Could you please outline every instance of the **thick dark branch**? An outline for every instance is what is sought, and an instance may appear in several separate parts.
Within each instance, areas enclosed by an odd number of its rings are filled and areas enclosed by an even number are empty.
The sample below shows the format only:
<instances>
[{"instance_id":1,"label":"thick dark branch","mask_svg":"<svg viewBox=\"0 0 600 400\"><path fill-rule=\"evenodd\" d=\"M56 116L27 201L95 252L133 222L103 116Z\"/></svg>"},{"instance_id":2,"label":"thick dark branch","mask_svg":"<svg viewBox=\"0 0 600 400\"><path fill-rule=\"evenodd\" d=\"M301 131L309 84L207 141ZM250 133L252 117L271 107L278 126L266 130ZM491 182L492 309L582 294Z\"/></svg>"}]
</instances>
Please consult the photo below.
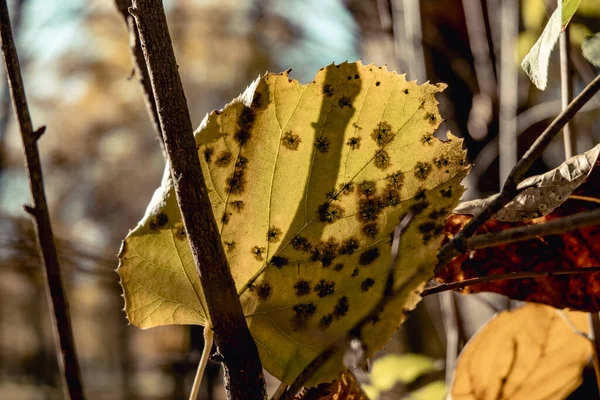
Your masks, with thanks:
<instances>
[{"instance_id":1,"label":"thick dark branch","mask_svg":"<svg viewBox=\"0 0 600 400\"><path fill-rule=\"evenodd\" d=\"M45 196L41 163L37 145L37 141L41 135L42 130L34 131L28 107L17 53L12 33L6 0L0 2L0 37L3 56L13 105L21 133L33 202L33 206L28 206L34 221L38 247L46 277L46 286L54 325L57 338L56 349L62 378L67 388L67 397L73 400L84 399L84 395L71 325L68 301L62 280L61 273Z\"/></svg>"},{"instance_id":2,"label":"thick dark branch","mask_svg":"<svg viewBox=\"0 0 600 400\"><path fill-rule=\"evenodd\" d=\"M511 272L504 274L497 274L474 278L466 279L462 281L441 284L426 288L422 291L421 296L423 297L442 292L453 290L462 289L466 287L489 282L506 280L532 278L557 276L561 275L578 274L591 273L600 272L600 267L595 266L593 267L588 267L576 268L552 271L525 271Z\"/></svg>"},{"instance_id":3,"label":"thick dark branch","mask_svg":"<svg viewBox=\"0 0 600 400\"><path fill-rule=\"evenodd\" d=\"M465 251L465 240L474 235L477 230L481 226L516 196L518 192L517 186L522 180L531 166L542 154L551 141L584 105L588 101L600 90L600 76L597 76L544 131L513 169L507 178L499 195L481 211L471 219L467 225L448 243L439 251L436 273L455 256Z\"/></svg>"},{"instance_id":4,"label":"thick dark branch","mask_svg":"<svg viewBox=\"0 0 600 400\"><path fill-rule=\"evenodd\" d=\"M148 68L145 61L139 38L137 26L134 18L129 12L129 8L132 7L132 0L115 0L115 4L123 19L129 34L130 48L135 73L141 85L147 110L158 137L158 141L164 152L164 146L161 133L158 113L155 100L153 94Z\"/></svg>"},{"instance_id":5,"label":"thick dark branch","mask_svg":"<svg viewBox=\"0 0 600 400\"><path fill-rule=\"evenodd\" d=\"M161 0L134 0L130 12L136 20L140 41L151 81L162 133L177 197L192 254L200 279L205 299L213 326L215 341L224 360L226 387L230 399L262 399L267 395L257 348L249 332L221 241L203 177L194 139L192 125L185 96L180 78L163 7Z\"/></svg>"}]
</instances>

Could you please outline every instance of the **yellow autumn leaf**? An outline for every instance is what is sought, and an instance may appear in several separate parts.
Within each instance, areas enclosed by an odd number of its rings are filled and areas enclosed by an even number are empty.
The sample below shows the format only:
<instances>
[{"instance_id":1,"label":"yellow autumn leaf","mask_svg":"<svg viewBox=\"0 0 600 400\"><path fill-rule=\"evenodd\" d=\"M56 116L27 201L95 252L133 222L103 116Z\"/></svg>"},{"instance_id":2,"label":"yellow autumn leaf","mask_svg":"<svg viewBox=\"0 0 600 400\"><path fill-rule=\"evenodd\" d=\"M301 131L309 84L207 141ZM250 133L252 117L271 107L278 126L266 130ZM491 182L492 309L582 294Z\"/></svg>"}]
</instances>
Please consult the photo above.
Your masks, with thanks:
<instances>
[{"instance_id":1,"label":"yellow autumn leaf","mask_svg":"<svg viewBox=\"0 0 600 400\"><path fill-rule=\"evenodd\" d=\"M481 400L492 399L496 400L511 399L544 400L563 399L581 384L583 368L588 362L592 354L591 344L588 340L575 332L574 328L582 332L588 332L587 313L573 311L565 312L571 325L552 307L531 303L514 311L503 312L487 323L469 342L460 356L457 365L451 394L454 400Z\"/></svg>"},{"instance_id":2,"label":"yellow autumn leaf","mask_svg":"<svg viewBox=\"0 0 600 400\"><path fill-rule=\"evenodd\" d=\"M396 274L396 285L409 283L405 289L363 333L369 356L382 346L397 328L407 311L419 301L418 290L431 276L445 216L456 206L463 191L460 182L467 172L461 140L449 135L445 143L432 136L441 121L435 97L446 85L417 84L383 68L357 62L329 66L318 72L313 82L303 85L284 74L268 74L256 80L245 92L222 110L209 113L195 134L199 155L222 240L248 323L266 370L289 384L325 346L343 339L347 331L380 299L390 261L390 235L402 216L411 210L416 214L402 241L402 258ZM167 169L142 221L126 238L120 254L120 273L129 321L142 329L166 324L204 324L208 318L199 280L194 266ZM310 383L335 379L343 370L342 351L328 362Z\"/></svg>"}]
</instances>

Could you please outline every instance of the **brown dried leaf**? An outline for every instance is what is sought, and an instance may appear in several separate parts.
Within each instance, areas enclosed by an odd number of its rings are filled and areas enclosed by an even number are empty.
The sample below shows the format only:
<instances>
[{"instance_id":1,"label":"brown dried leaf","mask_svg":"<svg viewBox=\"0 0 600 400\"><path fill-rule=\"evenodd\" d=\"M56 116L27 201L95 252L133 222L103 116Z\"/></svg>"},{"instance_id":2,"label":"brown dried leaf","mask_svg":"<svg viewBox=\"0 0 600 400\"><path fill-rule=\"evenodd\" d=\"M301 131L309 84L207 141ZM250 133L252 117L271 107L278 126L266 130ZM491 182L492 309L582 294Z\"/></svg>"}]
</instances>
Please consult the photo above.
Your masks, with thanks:
<instances>
[{"instance_id":1,"label":"brown dried leaf","mask_svg":"<svg viewBox=\"0 0 600 400\"><path fill-rule=\"evenodd\" d=\"M514 199L495 215L495 219L501 221L517 221L531 219L546 215L562 204L588 177L598 159L600 152L600 144L584 153L574 156L556 168L546 173L528 178L518 185L518 189L527 188L519 193ZM461 203L452 211L456 214L466 214L473 215L495 199L499 195L494 195L484 199L478 199Z\"/></svg>"},{"instance_id":2,"label":"brown dried leaf","mask_svg":"<svg viewBox=\"0 0 600 400\"><path fill-rule=\"evenodd\" d=\"M453 400L521 399L540 400L563 399L580 385L582 371L592 354L591 343L576 332L554 309L543 305L529 304L514 311L502 312L486 324L469 342L463 351L458 361L451 393ZM574 327L581 331L587 331L587 315L579 312L568 312L567 316Z\"/></svg>"},{"instance_id":3,"label":"brown dried leaf","mask_svg":"<svg viewBox=\"0 0 600 400\"><path fill-rule=\"evenodd\" d=\"M435 278L440 283L456 282L478 277L522 271L554 271L595 266L600 266L600 226L596 225L567 232L561 235L554 235L482 249L455 257ZM470 286L462 290L463 293L492 292L502 294L514 299L546 304L559 308L569 308L584 311L600 311L600 273L585 273L520 279L494 281ZM551 213L543 217L521 222L506 222L491 220L478 230L477 234L492 233L515 227L533 224L540 224L551 220L600 207L599 203L592 201L600 199L600 163L596 157L595 166L587 177L587 181L574 191L573 195ZM470 220L470 216L453 214L446 220L445 231L449 238L455 234Z\"/></svg>"},{"instance_id":4,"label":"brown dried leaf","mask_svg":"<svg viewBox=\"0 0 600 400\"><path fill-rule=\"evenodd\" d=\"M314 388L307 390L306 389L295 397L296 400L369 400L362 390L360 385L352 373L348 372L345 372L341 374L340 378L330 383L321 384Z\"/></svg>"}]
</instances>

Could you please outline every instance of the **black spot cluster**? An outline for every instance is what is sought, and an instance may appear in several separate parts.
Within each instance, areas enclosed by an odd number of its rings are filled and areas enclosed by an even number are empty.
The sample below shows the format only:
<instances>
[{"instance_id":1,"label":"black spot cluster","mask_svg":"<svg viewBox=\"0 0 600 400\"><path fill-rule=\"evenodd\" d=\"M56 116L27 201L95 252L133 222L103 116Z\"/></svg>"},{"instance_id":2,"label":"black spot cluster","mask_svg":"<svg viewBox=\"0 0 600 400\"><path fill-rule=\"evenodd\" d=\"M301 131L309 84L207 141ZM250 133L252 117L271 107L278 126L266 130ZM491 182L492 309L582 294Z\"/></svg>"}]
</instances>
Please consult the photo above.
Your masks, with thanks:
<instances>
[{"instance_id":1,"label":"black spot cluster","mask_svg":"<svg viewBox=\"0 0 600 400\"><path fill-rule=\"evenodd\" d=\"M204 149L204 153L203 151L205 161L210 164L212 157L212 156L214 153L214 149L210 147L208 147Z\"/></svg>"},{"instance_id":2,"label":"black spot cluster","mask_svg":"<svg viewBox=\"0 0 600 400\"><path fill-rule=\"evenodd\" d=\"M333 223L343 217L345 213L344 209L338 205L330 203L325 203L320 205L318 209L319 218L321 222L329 223Z\"/></svg>"},{"instance_id":3,"label":"black spot cluster","mask_svg":"<svg viewBox=\"0 0 600 400\"><path fill-rule=\"evenodd\" d=\"M271 294L272 293L272 289L271 285L267 282L263 281L258 285L255 288L256 293L259 298L264 300L268 298Z\"/></svg>"},{"instance_id":4,"label":"black spot cluster","mask_svg":"<svg viewBox=\"0 0 600 400\"><path fill-rule=\"evenodd\" d=\"M417 179L422 180L426 180L430 173L432 169L431 164L420 161L416 163L414 170L414 174Z\"/></svg>"},{"instance_id":5,"label":"black spot cluster","mask_svg":"<svg viewBox=\"0 0 600 400\"><path fill-rule=\"evenodd\" d=\"M393 138L394 134L392 128L390 124L382 120L376 127L371 134L371 138L374 140L378 147L383 147Z\"/></svg>"},{"instance_id":6,"label":"black spot cluster","mask_svg":"<svg viewBox=\"0 0 600 400\"><path fill-rule=\"evenodd\" d=\"M322 153L326 153L329 151L330 141L327 137L322 136L318 136L320 137L317 137L314 145L317 150Z\"/></svg>"},{"instance_id":7,"label":"black spot cluster","mask_svg":"<svg viewBox=\"0 0 600 400\"><path fill-rule=\"evenodd\" d=\"M245 189L246 180L245 177L245 170L249 160L245 157L240 155L236 161L234 170L231 176L227 178L227 183L229 190L231 194L241 194Z\"/></svg>"},{"instance_id":8,"label":"black spot cluster","mask_svg":"<svg viewBox=\"0 0 600 400\"><path fill-rule=\"evenodd\" d=\"M330 295L334 293L335 283L336 282L323 280L322 278L319 283L316 284L313 290L321 298Z\"/></svg>"},{"instance_id":9,"label":"black spot cluster","mask_svg":"<svg viewBox=\"0 0 600 400\"><path fill-rule=\"evenodd\" d=\"M267 250L263 247L255 246L251 249L251 252L257 260L261 261L263 260L263 256L266 251Z\"/></svg>"},{"instance_id":10,"label":"black spot cluster","mask_svg":"<svg viewBox=\"0 0 600 400\"><path fill-rule=\"evenodd\" d=\"M291 243L293 248L296 250L303 252L309 252L312 250L312 246L308 239L305 237L298 235L292 239Z\"/></svg>"},{"instance_id":11,"label":"black spot cluster","mask_svg":"<svg viewBox=\"0 0 600 400\"><path fill-rule=\"evenodd\" d=\"M289 131L284 134L284 135L282 139L283 146L291 150L297 150L301 142L300 136L296 134L294 134L290 131Z\"/></svg>"},{"instance_id":12,"label":"black spot cluster","mask_svg":"<svg viewBox=\"0 0 600 400\"><path fill-rule=\"evenodd\" d=\"M273 226L268 229L266 237L268 242L273 243L274 243L278 242L281 238L282 233L281 229L278 228L274 226Z\"/></svg>"},{"instance_id":13,"label":"black spot cluster","mask_svg":"<svg viewBox=\"0 0 600 400\"><path fill-rule=\"evenodd\" d=\"M167 216L164 212L160 212L160 213L150 219L149 226L151 230L157 230L165 226L168 222L169 221Z\"/></svg>"},{"instance_id":14,"label":"black spot cluster","mask_svg":"<svg viewBox=\"0 0 600 400\"><path fill-rule=\"evenodd\" d=\"M279 256L273 256L269 262L268 264L277 268L281 268L289 263L289 259L287 257Z\"/></svg>"},{"instance_id":15,"label":"black spot cluster","mask_svg":"<svg viewBox=\"0 0 600 400\"><path fill-rule=\"evenodd\" d=\"M311 261L321 261L323 267L329 267L334 259L338 256L340 245L336 242L334 238L330 238L326 241L322 241L312 250Z\"/></svg>"},{"instance_id":16,"label":"black spot cluster","mask_svg":"<svg viewBox=\"0 0 600 400\"><path fill-rule=\"evenodd\" d=\"M380 255L380 251L378 247L374 247L367 250L360 254L359 260L359 264L364 266L372 264Z\"/></svg>"},{"instance_id":17,"label":"black spot cluster","mask_svg":"<svg viewBox=\"0 0 600 400\"><path fill-rule=\"evenodd\" d=\"M225 150L218 154L216 161L215 159L215 165L218 167L225 167L231 163L232 159L231 153Z\"/></svg>"},{"instance_id":18,"label":"black spot cluster","mask_svg":"<svg viewBox=\"0 0 600 400\"><path fill-rule=\"evenodd\" d=\"M297 281L295 285L293 286L295 290L296 296L304 296L309 294L310 293L311 285L310 281L299 279L301 280Z\"/></svg>"},{"instance_id":19,"label":"black spot cluster","mask_svg":"<svg viewBox=\"0 0 600 400\"><path fill-rule=\"evenodd\" d=\"M368 278L361 282L361 290L364 292L368 291L375 283L374 279L372 278Z\"/></svg>"},{"instance_id":20,"label":"black spot cluster","mask_svg":"<svg viewBox=\"0 0 600 400\"><path fill-rule=\"evenodd\" d=\"M361 140L361 138L356 136L348 139L349 140L345 143L353 150L357 150L356 149L360 148Z\"/></svg>"}]
</instances>

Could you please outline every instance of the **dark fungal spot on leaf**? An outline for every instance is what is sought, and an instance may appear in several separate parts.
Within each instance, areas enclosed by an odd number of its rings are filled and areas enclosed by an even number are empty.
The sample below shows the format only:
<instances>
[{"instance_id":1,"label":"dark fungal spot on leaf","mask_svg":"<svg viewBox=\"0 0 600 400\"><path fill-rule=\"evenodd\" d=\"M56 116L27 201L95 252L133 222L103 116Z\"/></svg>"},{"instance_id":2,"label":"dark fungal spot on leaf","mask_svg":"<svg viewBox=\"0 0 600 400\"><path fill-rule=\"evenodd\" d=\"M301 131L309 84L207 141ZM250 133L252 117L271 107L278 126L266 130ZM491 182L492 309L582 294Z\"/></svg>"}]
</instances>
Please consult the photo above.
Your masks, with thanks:
<instances>
[{"instance_id":1,"label":"dark fungal spot on leaf","mask_svg":"<svg viewBox=\"0 0 600 400\"><path fill-rule=\"evenodd\" d=\"M374 239L377 235L379 232L379 228L376 223L369 223L363 226L362 227L362 232L368 237Z\"/></svg>"},{"instance_id":2,"label":"dark fungal spot on leaf","mask_svg":"<svg viewBox=\"0 0 600 400\"><path fill-rule=\"evenodd\" d=\"M262 105L262 93L255 91L254 96L252 102L252 107L256 108L260 108Z\"/></svg>"},{"instance_id":3,"label":"dark fungal spot on leaf","mask_svg":"<svg viewBox=\"0 0 600 400\"><path fill-rule=\"evenodd\" d=\"M384 205L384 206L388 206L393 207L399 205L401 201L400 194L398 190L388 188L384 192L382 197L382 201Z\"/></svg>"},{"instance_id":4,"label":"dark fungal spot on leaf","mask_svg":"<svg viewBox=\"0 0 600 400\"><path fill-rule=\"evenodd\" d=\"M175 236L178 240L182 240L186 239L186 234L185 230L183 226L181 226L177 228L175 232Z\"/></svg>"},{"instance_id":5,"label":"dark fungal spot on leaf","mask_svg":"<svg viewBox=\"0 0 600 400\"><path fill-rule=\"evenodd\" d=\"M435 210L431 212L428 216L431 219L436 219L446 217L448 214L448 210L445 208L440 208L439 210Z\"/></svg>"},{"instance_id":6,"label":"dark fungal spot on leaf","mask_svg":"<svg viewBox=\"0 0 600 400\"><path fill-rule=\"evenodd\" d=\"M336 282L331 281L327 281L323 279L317 284L316 284L313 290L321 298L322 298L329 295L334 293L335 283Z\"/></svg>"},{"instance_id":7,"label":"dark fungal spot on leaf","mask_svg":"<svg viewBox=\"0 0 600 400\"><path fill-rule=\"evenodd\" d=\"M271 294L272 293L272 289L271 285L267 282L262 282L255 287L255 291L258 297L263 300L268 298Z\"/></svg>"},{"instance_id":8,"label":"dark fungal spot on leaf","mask_svg":"<svg viewBox=\"0 0 600 400\"><path fill-rule=\"evenodd\" d=\"M417 179L421 180L425 180L428 176L431 171L432 167L429 163L424 163L420 161L416 163L414 170L414 174Z\"/></svg>"},{"instance_id":9,"label":"dark fungal spot on leaf","mask_svg":"<svg viewBox=\"0 0 600 400\"><path fill-rule=\"evenodd\" d=\"M417 215L423 212L429 205L430 204L426 201L420 201L420 202L413 204L410 208L410 209L413 213L413 214Z\"/></svg>"},{"instance_id":10,"label":"dark fungal spot on leaf","mask_svg":"<svg viewBox=\"0 0 600 400\"><path fill-rule=\"evenodd\" d=\"M350 255L354 253L359 247L358 241L353 237L347 239L342 242L342 245L339 251L339 254L344 255Z\"/></svg>"},{"instance_id":11,"label":"dark fungal spot on leaf","mask_svg":"<svg viewBox=\"0 0 600 400\"><path fill-rule=\"evenodd\" d=\"M418 225L418 229L423 236L423 243L426 244L433 238L440 234L443 229L443 227L434 223L434 222L429 221Z\"/></svg>"},{"instance_id":12,"label":"dark fungal spot on leaf","mask_svg":"<svg viewBox=\"0 0 600 400\"><path fill-rule=\"evenodd\" d=\"M278 256L273 256L268 264L277 268L280 268L288 264L289 260L287 257Z\"/></svg>"},{"instance_id":13,"label":"dark fungal spot on leaf","mask_svg":"<svg viewBox=\"0 0 600 400\"><path fill-rule=\"evenodd\" d=\"M340 188L339 190L340 194L345 195L349 194L353 192L355 186L353 182L349 182L347 183L342 183L340 184Z\"/></svg>"},{"instance_id":14,"label":"dark fungal spot on leaf","mask_svg":"<svg viewBox=\"0 0 600 400\"><path fill-rule=\"evenodd\" d=\"M352 104L350 98L346 96L342 96L339 100L338 103L339 107L343 109L345 107L352 108Z\"/></svg>"},{"instance_id":15,"label":"dark fungal spot on leaf","mask_svg":"<svg viewBox=\"0 0 600 400\"><path fill-rule=\"evenodd\" d=\"M230 215L226 212L225 212L222 214L221 221L223 224L228 224L230 220Z\"/></svg>"},{"instance_id":16,"label":"dark fungal spot on leaf","mask_svg":"<svg viewBox=\"0 0 600 400\"><path fill-rule=\"evenodd\" d=\"M361 77L357 74L355 74L354 77L354 79L358 79Z\"/></svg>"},{"instance_id":17,"label":"dark fungal spot on leaf","mask_svg":"<svg viewBox=\"0 0 600 400\"><path fill-rule=\"evenodd\" d=\"M161 228L165 226L168 222L168 216L163 212L159 212L155 217L151 218L149 225L150 229L152 230L156 230Z\"/></svg>"},{"instance_id":18,"label":"dark fungal spot on leaf","mask_svg":"<svg viewBox=\"0 0 600 400\"><path fill-rule=\"evenodd\" d=\"M360 148L361 138L359 137L352 137L350 138L349 138L346 144L353 150Z\"/></svg>"},{"instance_id":19,"label":"dark fungal spot on leaf","mask_svg":"<svg viewBox=\"0 0 600 400\"><path fill-rule=\"evenodd\" d=\"M293 306L294 315L292 319L292 327L294 331L300 330L306 328L307 323L315 314L317 309L314 303L300 303Z\"/></svg>"},{"instance_id":20,"label":"dark fungal spot on leaf","mask_svg":"<svg viewBox=\"0 0 600 400\"><path fill-rule=\"evenodd\" d=\"M236 242L234 241L225 241L224 243L227 247L227 251L229 252L235 249L236 245Z\"/></svg>"},{"instance_id":21,"label":"dark fungal spot on leaf","mask_svg":"<svg viewBox=\"0 0 600 400\"><path fill-rule=\"evenodd\" d=\"M432 113L427 113L425 117L425 121L426 119L431 125L435 124L437 120L436 116Z\"/></svg>"},{"instance_id":22,"label":"dark fungal spot on leaf","mask_svg":"<svg viewBox=\"0 0 600 400\"><path fill-rule=\"evenodd\" d=\"M354 268L352 272L351 277L355 277L358 276L359 272L359 269L358 268Z\"/></svg>"},{"instance_id":23,"label":"dark fungal spot on leaf","mask_svg":"<svg viewBox=\"0 0 600 400\"><path fill-rule=\"evenodd\" d=\"M374 279L370 278L368 278L361 282L361 290L364 292L368 291L374 284L375 283Z\"/></svg>"},{"instance_id":24,"label":"dark fungal spot on leaf","mask_svg":"<svg viewBox=\"0 0 600 400\"><path fill-rule=\"evenodd\" d=\"M232 158L231 154L227 151L222 151L217 157L215 164L218 167L224 167L230 164L232 160Z\"/></svg>"},{"instance_id":25,"label":"dark fungal spot on leaf","mask_svg":"<svg viewBox=\"0 0 600 400\"><path fill-rule=\"evenodd\" d=\"M390 124L384 121L381 121L372 132L371 137L379 147L384 146L393 136L392 128Z\"/></svg>"},{"instance_id":26,"label":"dark fungal spot on leaf","mask_svg":"<svg viewBox=\"0 0 600 400\"><path fill-rule=\"evenodd\" d=\"M450 161L444 156L443 156L438 159L437 157L433 159L433 162L434 164L438 169L449 165L450 163Z\"/></svg>"},{"instance_id":27,"label":"dark fungal spot on leaf","mask_svg":"<svg viewBox=\"0 0 600 400\"><path fill-rule=\"evenodd\" d=\"M349 76L348 75L347 80L351 80L352 78L353 77Z\"/></svg>"},{"instance_id":28,"label":"dark fungal spot on leaf","mask_svg":"<svg viewBox=\"0 0 600 400\"><path fill-rule=\"evenodd\" d=\"M267 232L267 238L268 242L274 243L280 240L282 232L279 228L272 226Z\"/></svg>"},{"instance_id":29,"label":"dark fungal spot on leaf","mask_svg":"<svg viewBox=\"0 0 600 400\"><path fill-rule=\"evenodd\" d=\"M294 237L291 242L293 248L296 250L303 252L309 252L312 250L312 246L308 240L308 239L302 236L298 235L299 236Z\"/></svg>"},{"instance_id":30,"label":"dark fungal spot on leaf","mask_svg":"<svg viewBox=\"0 0 600 400\"><path fill-rule=\"evenodd\" d=\"M330 140L327 138L323 136L318 136L315 142L315 147L319 152L324 153L328 152L329 150Z\"/></svg>"},{"instance_id":31,"label":"dark fungal spot on leaf","mask_svg":"<svg viewBox=\"0 0 600 400\"><path fill-rule=\"evenodd\" d=\"M440 191L440 195L441 193L442 197L448 198L452 197L452 188L451 186L447 189L441 189Z\"/></svg>"},{"instance_id":32,"label":"dark fungal spot on leaf","mask_svg":"<svg viewBox=\"0 0 600 400\"><path fill-rule=\"evenodd\" d=\"M416 193L414 198L417 200L424 200L426 197L426 190L423 188L419 188Z\"/></svg>"},{"instance_id":33,"label":"dark fungal spot on leaf","mask_svg":"<svg viewBox=\"0 0 600 400\"><path fill-rule=\"evenodd\" d=\"M338 200L340 196L340 192L337 192L332 190L326 193L326 198L329 200L333 201Z\"/></svg>"},{"instance_id":34,"label":"dark fungal spot on leaf","mask_svg":"<svg viewBox=\"0 0 600 400\"><path fill-rule=\"evenodd\" d=\"M377 196L371 196L373 197L361 198L359 201L359 208L357 218L360 222L369 222L377 220L384 207L379 197Z\"/></svg>"},{"instance_id":35,"label":"dark fungal spot on leaf","mask_svg":"<svg viewBox=\"0 0 600 400\"><path fill-rule=\"evenodd\" d=\"M214 149L211 147L207 147L206 149L205 147L203 154L204 154L204 158L207 163L210 163L211 161L212 156L214 152Z\"/></svg>"},{"instance_id":36,"label":"dark fungal spot on leaf","mask_svg":"<svg viewBox=\"0 0 600 400\"><path fill-rule=\"evenodd\" d=\"M333 321L333 314L327 314L322 317L319 322L319 327L321 330L325 330L326 329L330 326Z\"/></svg>"},{"instance_id":37,"label":"dark fungal spot on leaf","mask_svg":"<svg viewBox=\"0 0 600 400\"><path fill-rule=\"evenodd\" d=\"M234 170L231 176L227 178L227 185L231 194L240 194L244 192L246 180L245 182L245 175L243 170Z\"/></svg>"},{"instance_id":38,"label":"dark fungal spot on leaf","mask_svg":"<svg viewBox=\"0 0 600 400\"><path fill-rule=\"evenodd\" d=\"M333 223L338 220L344 216L344 210L340 206L329 203L325 203L320 206L318 210L320 221L327 223Z\"/></svg>"},{"instance_id":39,"label":"dark fungal spot on leaf","mask_svg":"<svg viewBox=\"0 0 600 400\"><path fill-rule=\"evenodd\" d=\"M333 270L337 272L337 271L341 271L344 267L344 264L340 263L338 263L334 265Z\"/></svg>"},{"instance_id":40,"label":"dark fungal spot on leaf","mask_svg":"<svg viewBox=\"0 0 600 400\"><path fill-rule=\"evenodd\" d=\"M423 134L421 138L421 143L423 144L432 145L433 143L433 135L431 134Z\"/></svg>"},{"instance_id":41,"label":"dark fungal spot on leaf","mask_svg":"<svg viewBox=\"0 0 600 400\"><path fill-rule=\"evenodd\" d=\"M349 310L348 297L344 296L339 299L334 308L334 312L333 313L337 320L338 319L346 315Z\"/></svg>"},{"instance_id":42,"label":"dark fungal spot on leaf","mask_svg":"<svg viewBox=\"0 0 600 400\"><path fill-rule=\"evenodd\" d=\"M244 206L244 202L240 200L235 200L237 201L233 201L230 203L236 212L240 213L243 210Z\"/></svg>"},{"instance_id":43,"label":"dark fungal spot on leaf","mask_svg":"<svg viewBox=\"0 0 600 400\"><path fill-rule=\"evenodd\" d=\"M370 264L374 262L380 255L380 250L376 247L369 249L360 254L359 260L359 264L365 266Z\"/></svg>"},{"instance_id":44,"label":"dark fungal spot on leaf","mask_svg":"<svg viewBox=\"0 0 600 400\"><path fill-rule=\"evenodd\" d=\"M369 197L375 195L376 191L376 185L375 181L371 180L362 180L358 185L358 190L359 194Z\"/></svg>"},{"instance_id":45,"label":"dark fungal spot on leaf","mask_svg":"<svg viewBox=\"0 0 600 400\"><path fill-rule=\"evenodd\" d=\"M376 167L382 170L383 170L387 169L390 165L390 158L389 154L386 150L380 149L382 150L377 151L374 159L374 163Z\"/></svg>"},{"instance_id":46,"label":"dark fungal spot on leaf","mask_svg":"<svg viewBox=\"0 0 600 400\"><path fill-rule=\"evenodd\" d=\"M284 134L284 135L282 139L283 146L291 150L297 150L301 141L299 135L294 134L290 131L289 131Z\"/></svg>"},{"instance_id":47,"label":"dark fungal spot on leaf","mask_svg":"<svg viewBox=\"0 0 600 400\"><path fill-rule=\"evenodd\" d=\"M240 155L236 161L235 166L236 169L243 170L245 169L248 163L248 159L245 157Z\"/></svg>"},{"instance_id":48,"label":"dark fungal spot on leaf","mask_svg":"<svg viewBox=\"0 0 600 400\"><path fill-rule=\"evenodd\" d=\"M335 91L334 87L330 84L327 84L323 86L322 93L325 94L326 97L332 97L335 92Z\"/></svg>"},{"instance_id":49,"label":"dark fungal spot on leaf","mask_svg":"<svg viewBox=\"0 0 600 400\"><path fill-rule=\"evenodd\" d=\"M263 254L264 254L266 250L264 247L254 246L251 250L251 252L257 260L263 260Z\"/></svg>"},{"instance_id":50,"label":"dark fungal spot on leaf","mask_svg":"<svg viewBox=\"0 0 600 400\"><path fill-rule=\"evenodd\" d=\"M311 287L310 286L310 282L306 280L301 279L299 280L298 280L294 286L293 286L295 290L296 296L304 296L309 294L310 292Z\"/></svg>"},{"instance_id":51,"label":"dark fungal spot on leaf","mask_svg":"<svg viewBox=\"0 0 600 400\"><path fill-rule=\"evenodd\" d=\"M313 261L321 261L323 267L327 267L331 265L333 259L337 257L339 249L339 244L333 238L329 238L326 242L321 242L313 249L311 259Z\"/></svg>"},{"instance_id":52,"label":"dark fungal spot on leaf","mask_svg":"<svg viewBox=\"0 0 600 400\"><path fill-rule=\"evenodd\" d=\"M408 89L404 89L403 93L404 91L404 94L409 94L409 90Z\"/></svg>"},{"instance_id":53,"label":"dark fungal spot on leaf","mask_svg":"<svg viewBox=\"0 0 600 400\"><path fill-rule=\"evenodd\" d=\"M376 84L376 86L380 86L380 81L377 81Z\"/></svg>"},{"instance_id":54,"label":"dark fungal spot on leaf","mask_svg":"<svg viewBox=\"0 0 600 400\"><path fill-rule=\"evenodd\" d=\"M385 181L388 187L396 189L400 189L401 188L404 181L404 175L402 171L399 170L395 172L390 174L385 177Z\"/></svg>"}]
</instances>

